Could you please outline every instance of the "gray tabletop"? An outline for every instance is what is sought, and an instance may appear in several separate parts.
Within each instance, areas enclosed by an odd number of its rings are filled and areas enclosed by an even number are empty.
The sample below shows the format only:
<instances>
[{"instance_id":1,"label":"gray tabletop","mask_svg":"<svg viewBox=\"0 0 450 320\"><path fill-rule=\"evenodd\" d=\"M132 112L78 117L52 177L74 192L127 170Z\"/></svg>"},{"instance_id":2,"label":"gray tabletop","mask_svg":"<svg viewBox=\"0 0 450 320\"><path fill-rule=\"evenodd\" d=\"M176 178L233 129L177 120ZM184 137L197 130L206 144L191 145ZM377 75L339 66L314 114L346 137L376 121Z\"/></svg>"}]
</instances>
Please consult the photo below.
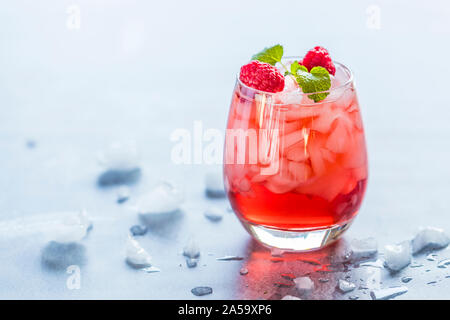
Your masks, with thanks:
<instances>
[{"instance_id":1,"label":"gray tabletop","mask_svg":"<svg viewBox=\"0 0 450 320\"><path fill-rule=\"evenodd\" d=\"M449 3L435 0L432 5L422 1L348 1L346 5L328 0L326 5L295 1L221 2L201 1L177 2L87 1L25 1L3 2L0 14L0 228L0 298L59 299L193 299L192 287L211 286L214 293L201 299L277 299L296 292L282 274L309 275L317 286L310 298L347 299L351 296L367 300L374 280L380 288L402 285L401 276L412 276L404 299L450 298L450 269L436 268L437 261L450 257L450 249L438 251L436 261L428 261L423 254L412 258L423 267L405 269L393 275L385 270L363 267L332 272L322 270L351 238L376 237L379 247L411 238L420 226L436 226L450 231L450 194L449 107L450 42ZM193 130L194 121L201 121L203 128L224 129L237 69L254 53L264 47L279 42L284 44L288 55L300 55L319 43L328 48L335 59L349 66L354 72L365 126L370 166L369 184L360 214L342 241L322 251L306 254L285 254L279 261L252 240L228 208L227 199L208 199L204 193L204 174L221 166L204 164L178 165L171 162L171 134L177 129ZM183 186L185 193L182 213L169 223L138 238L140 243L152 256L159 273L147 273L130 268L123 259L129 227L141 222L130 204L163 178ZM7 226L33 221L60 212L77 210L85 208L93 220L93 228L71 254L70 263L80 267L80 289L70 289L66 266L50 267L43 258L48 252L47 239L38 232L15 232ZM112 142L134 140L140 150L142 177L131 188L130 200L120 205L116 201L117 187L100 188L96 183L102 169L96 159L97 153ZM180 251L192 235L202 250L197 268L188 268ZM346 276L359 286L353 293L343 294L336 291L336 281ZM204 217L203 211L213 204L226 212L221 222L213 223ZM243 261L216 261L223 255L240 255ZM319 260L321 267L305 261L312 259ZM249 270L248 275L239 275L242 266Z\"/></svg>"}]
</instances>

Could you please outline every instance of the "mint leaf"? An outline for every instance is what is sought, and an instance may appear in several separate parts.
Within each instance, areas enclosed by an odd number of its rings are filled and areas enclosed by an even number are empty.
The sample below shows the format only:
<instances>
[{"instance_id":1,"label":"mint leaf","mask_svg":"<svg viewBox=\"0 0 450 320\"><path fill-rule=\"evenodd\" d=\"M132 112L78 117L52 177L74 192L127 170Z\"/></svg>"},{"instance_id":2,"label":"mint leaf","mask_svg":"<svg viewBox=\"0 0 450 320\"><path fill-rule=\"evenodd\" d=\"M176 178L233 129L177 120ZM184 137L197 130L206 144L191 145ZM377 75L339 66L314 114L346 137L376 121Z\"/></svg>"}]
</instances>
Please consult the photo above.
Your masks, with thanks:
<instances>
[{"instance_id":1,"label":"mint leaf","mask_svg":"<svg viewBox=\"0 0 450 320\"><path fill-rule=\"evenodd\" d=\"M298 67L294 65L293 67L291 64L291 73L293 69L295 71L294 75L298 83L304 93L309 93L325 91L329 90L331 86L331 81L330 76L328 72L325 68L318 66L312 68L310 72L307 71L306 67L299 65ZM322 101L327 97L329 93L325 92L324 93L320 93L308 95L308 97L316 102Z\"/></svg>"},{"instance_id":2,"label":"mint leaf","mask_svg":"<svg viewBox=\"0 0 450 320\"><path fill-rule=\"evenodd\" d=\"M277 45L267 48L266 48L257 54L255 54L252 58L252 60L259 60L257 61L268 63L272 65L275 65L276 63L281 61L283 54L283 46L282 46L278 44Z\"/></svg>"},{"instance_id":3,"label":"mint leaf","mask_svg":"<svg viewBox=\"0 0 450 320\"><path fill-rule=\"evenodd\" d=\"M290 73L294 75L297 75L297 71L300 70L307 72L308 72L307 68L305 66L301 65L300 65L298 61L294 61L290 66Z\"/></svg>"}]
</instances>

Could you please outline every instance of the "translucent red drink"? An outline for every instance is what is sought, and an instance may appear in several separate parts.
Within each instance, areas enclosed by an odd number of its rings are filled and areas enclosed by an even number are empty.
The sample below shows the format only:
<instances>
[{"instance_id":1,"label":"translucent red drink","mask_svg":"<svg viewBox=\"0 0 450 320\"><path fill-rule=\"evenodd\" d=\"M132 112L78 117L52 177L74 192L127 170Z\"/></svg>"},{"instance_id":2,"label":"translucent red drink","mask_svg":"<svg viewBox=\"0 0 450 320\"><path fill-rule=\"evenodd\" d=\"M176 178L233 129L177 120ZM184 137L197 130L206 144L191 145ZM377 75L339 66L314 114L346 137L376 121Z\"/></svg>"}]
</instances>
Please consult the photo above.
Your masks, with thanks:
<instances>
[{"instance_id":1,"label":"translucent red drink","mask_svg":"<svg viewBox=\"0 0 450 320\"><path fill-rule=\"evenodd\" d=\"M292 75L286 75L284 90L276 93L264 92L245 85L238 78L233 94L228 120L225 150L224 169L225 187L233 209L246 229L259 241L266 245L289 250L308 250L320 248L334 240L346 230L358 212L365 192L368 174L366 147L359 106L351 72L341 64L335 63L336 73L331 79L331 86L324 101L314 102L311 98L311 93L303 93ZM286 59L284 65L289 65L294 59Z\"/></svg>"}]
</instances>

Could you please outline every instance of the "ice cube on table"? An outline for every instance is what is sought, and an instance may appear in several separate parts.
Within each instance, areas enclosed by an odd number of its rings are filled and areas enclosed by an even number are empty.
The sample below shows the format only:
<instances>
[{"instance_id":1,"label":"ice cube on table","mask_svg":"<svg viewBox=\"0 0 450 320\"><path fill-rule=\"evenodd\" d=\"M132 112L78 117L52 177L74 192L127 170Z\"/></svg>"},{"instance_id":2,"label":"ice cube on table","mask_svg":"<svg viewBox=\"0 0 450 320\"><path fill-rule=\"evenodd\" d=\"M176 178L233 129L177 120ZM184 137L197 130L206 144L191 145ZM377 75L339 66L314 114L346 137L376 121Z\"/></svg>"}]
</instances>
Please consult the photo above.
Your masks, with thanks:
<instances>
[{"instance_id":1,"label":"ice cube on table","mask_svg":"<svg viewBox=\"0 0 450 320\"><path fill-rule=\"evenodd\" d=\"M133 237L129 236L127 240L126 247L126 262L130 265L136 268L143 268L151 266L151 257L148 253Z\"/></svg>"},{"instance_id":2,"label":"ice cube on table","mask_svg":"<svg viewBox=\"0 0 450 320\"><path fill-rule=\"evenodd\" d=\"M139 214L147 216L160 216L177 211L184 200L184 196L180 188L175 186L169 182L165 181L161 182L151 190L145 194L139 197L138 202L137 200L136 208Z\"/></svg>"},{"instance_id":3,"label":"ice cube on table","mask_svg":"<svg viewBox=\"0 0 450 320\"><path fill-rule=\"evenodd\" d=\"M339 289L342 293L346 293L352 291L356 288L356 286L355 284L342 279L340 279L338 283L338 287Z\"/></svg>"},{"instance_id":4,"label":"ice cube on table","mask_svg":"<svg viewBox=\"0 0 450 320\"><path fill-rule=\"evenodd\" d=\"M50 239L58 243L69 243L81 241L86 235L89 229L92 228L92 223L85 210L80 211L82 212L76 213L72 213L65 216L62 220L51 223L49 235Z\"/></svg>"},{"instance_id":5,"label":"ice cube on table","mask_svg":"<svg viewBox=\"0 0 450 320\"><path fill-rule=\"evenodd\" d=\"M183 249L183 255L189 258L196 258L200 256L200 249L198 245L194 239L192 238L190 238L187 243L185 247Z\"/></svg>"},{"instance_id":6,"label":"ice cube on table","mask_svg":"<svg viewBox=\"0 0 450 320\"><path fill-rule=\"evenodd\" d=\"M374 300L388 300L394 298L407 292L408 288L405 286L397 286L399 287L394 287L383 289L376 290L372 290L370 293L371 298Z\"/></svg>"},{"instance_id":7,"label":"ice cube on table","mask_svg":"<svg viewBox=\"0 0 450 320\"><path fill-rule=\"evenodd\" d=\"M281 300L302 300L298 297L290 295L288 295L284 296Z\"/></svg>"},{"instance_id":8,"label":"ice cube on table","mask_svg":"<svg viewBox=\"0 0 450 320\"><path fill-rule=\"evenodd\" d=\"M305 276L306 277L299 277L294 279L293 281L295 284L297 290L300 294L307 295L311 293L314 289L314 283L309 277Z\"/></svg>"},{"instance_id":9,"label":"ice cube on table","mask_svg":"<svg viewBox=\"0 0 450 320\"><path fill-rule=\"evenodd\" d=\"M205 192L208 197L214 198L218 198L225 197L225 193L223 179L222 174L219 172L208 172L205 176Z\"/></svg>"},{"instance_id":10,"label":"ice cube on table","mask_svg":"<svg viewBox=\"0 0 450 320\"><path fill-rule=\"evenodd\" d=\"M350 242L349 259L352 261L358 261L366 259L373 257L377 254L378 250L377 241L372 237L362 239L354 239Z\"/></svg>"},{"instance_id":11,"label":"ice cube on table","mask_svg":"<svg viewBox=\"0 0 450 320\"><path fill-rule=\"evenodd\" d=\"M408 266L411 262L411 249L409 241L405 241L401 243L396 245L386 245L384 248L384 252L385 264L390 270L395 272L400 270Z\"/></svg>"},{"instance_id":12,"label":"ice cube on table","mask_svg":"<svg viewBox=\"0 0 450 320\"><path fill-rule=\"evenodd\" d=\"M214 206L207 208L205 212L204 211L204 216L211 221L216 222L222 220L223 216L223 211L219 208L215 206Z\"/></svg>"},{"instance_id":13,"label":"ice cube on table","mask_svg":"<svg viewBox=\"0 0 450 320\"><path fill-rule=\"evenodd\" d=\"M140 158L138 150L135 141L127 141L125 142L115 142L110 145L106 149L99 153L98 158L99 163L104 167L109 170L129 170L141 167L139 162Z\"/></svg>"},{"instance_id":14,"label":"ice cube on table","mask_svg":"<svg viewBox=\"0 0 450 320\"><path fill-rule=\"evenodd\" d=\"M450 243L450 239L448 235L442 229L431 227L427 227L421 229L411 241L412 249L412 253L415 254L425 249L438 249L445 248Z\"/></svg>"}]
</instances>

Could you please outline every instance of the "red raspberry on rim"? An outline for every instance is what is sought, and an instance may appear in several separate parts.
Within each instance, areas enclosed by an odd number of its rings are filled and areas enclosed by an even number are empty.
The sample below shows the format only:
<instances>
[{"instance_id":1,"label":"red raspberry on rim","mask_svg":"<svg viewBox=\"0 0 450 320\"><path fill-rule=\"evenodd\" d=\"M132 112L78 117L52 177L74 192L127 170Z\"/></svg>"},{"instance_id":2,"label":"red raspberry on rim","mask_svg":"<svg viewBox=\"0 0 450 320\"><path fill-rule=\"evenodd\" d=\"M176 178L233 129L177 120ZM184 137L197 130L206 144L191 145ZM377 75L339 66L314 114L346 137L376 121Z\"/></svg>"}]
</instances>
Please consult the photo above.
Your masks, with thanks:
<instances>
[{"instance_id":1,"label":"red raspberry on rim","mask_svg":"<svg viewBox=\"0 0 450 320\"><path fill-rule=\"evenodd\" d=\"M267 63L263 63L259 61L255 60L241 67L240 74L240 80L246 85L255 89L263 91L275 93L284 90L285 81L284 77L277 68Z\"/></svg>"},{"instance_id":2,"label":"red raspberry on rim","mask_svg":"<svg viewBox=\"0 0 450 320\"><path fill-rule=\"evenodd\" d=\"M305 55L301 64L305 66L309 71L316 66L320 66L328 70L329 74L335 75L336 70L334 65L328 52L326 49L320 46L317 46L312 49Z\"/></svg>"}]
</instances>

